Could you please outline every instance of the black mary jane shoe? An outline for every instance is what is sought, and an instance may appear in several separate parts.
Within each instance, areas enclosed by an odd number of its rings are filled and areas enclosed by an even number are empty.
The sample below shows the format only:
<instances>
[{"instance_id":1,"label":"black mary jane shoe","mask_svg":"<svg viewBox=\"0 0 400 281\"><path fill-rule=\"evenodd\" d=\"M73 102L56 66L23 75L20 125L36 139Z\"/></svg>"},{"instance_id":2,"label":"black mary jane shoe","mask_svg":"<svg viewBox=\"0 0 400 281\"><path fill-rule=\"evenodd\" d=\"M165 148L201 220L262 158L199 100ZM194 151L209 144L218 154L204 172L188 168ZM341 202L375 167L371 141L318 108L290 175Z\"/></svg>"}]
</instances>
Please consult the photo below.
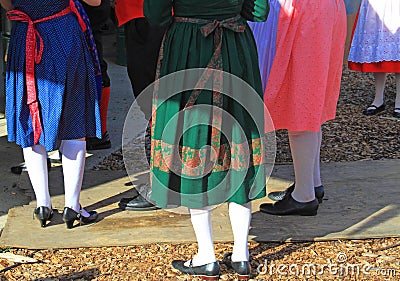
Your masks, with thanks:
<instances>
[{"instance_id":1,"label":"black mary jane shoe","mask_svg":"<svg viewBox=\"0 0 400 281\"><path fill-rule=\"evenodd\" d=\"M232 257L232 253L226 253L223 258L222 263L226 265L229 269L233 269L237 274L238 280L249 280L251 274L251 270L250 265L248 261L245 261L233 262L231 258Z\"/></svg>"},{"instance_id":2,"label":"black mary jane shoe","mask_svg":"<svg viewBox=\"0 0 400 281\"><path fill-rule=\"evenodd\" d=\"M393 112L393 117L400 118L400 108L395 108Z\"/></svg>"},{"instance_id":3,"label":"black mary jane shoe","mask_svg":"<svg viewBox=\"0 0 400 281\"><path fill-rule=\"evenodd\" d=\"M193 266L192 264L192 260L190 260L190 265L188 266L185 265L186 261L179 260L175 260L171 263L173 267L178 270L182 273L200 277L203 280L219 280L220 270L219 264L218 262L214 262L199 266Z\"/></svg>"},{"instance_id":4,"label":"black mary jane shoe","mask_svg":"<svg viewBox=\"0 0 400 281\"><path fill-rule=\"evenodd\" d=\"M63 220L66 224L67 228L69 229L73 228L74 221L77 220L79 221L79 225L83 225L93 223L97 220L99 214L95 211L89 211L90 216L86 217L82 216L82 208L79 213L68 207L65 207L63 213Z\"/></svg>"},{"instance_id":5,"label":"black mary jane shoe","mask_svg":"<svg viewBox=\"0 0 400 281\"><path fill-rule=\"evenodd\" d=\"M260 205L260 211L266 213L273 215L294 215L309 216L313 216L317 215L317 212L319 204L317 198L309 202L304 202L306 203L296 201L291 195L292 194L287 194L283 199L272 204L266 203Z\"/></svg>"},{"instance_id":6,"label":"black mary jane shoe","mask_svg":"<svg viewBox=\"0 0 400 281\"><path fill-rule=\"evenodd\" d=\"M35 208L33 213L40 222L41 223L41 227L45 227L47 225L47 221L49 221L51 220L53 216L53 209L45 206L41 206L36 208Z\"/></svg>"},{"instance_id":7,"label":"black mary jane shoe","mask_svg":"<svg viewBox=\"0 0 400 281\"><path fill-rule=\"evenodd\" d=\"M369 107L365 110L364 110L363 114L369 116L375 115L383 111L384 109L385 111L385 105L384 103L380 106L373 105L367 106Z\"/></svg>"},{"instance_id":8,"label":"black mary jane shoe","mask_svg":"<svg viewBox=\"0 0 400 281\"><path fill-rule=\"evenodd\" d=\"M294 190L295 186L295 184L293 184L286 189L287 190L282 191L278 191L269 193L268 196L271 200L278 201L282 200L287 194L291 194ZM323 202L324 193L324 189L323 185L319 185L321 186L314 187L315 192L315 196L316 198L320 204Z\"/></svg>"}]
</instances>

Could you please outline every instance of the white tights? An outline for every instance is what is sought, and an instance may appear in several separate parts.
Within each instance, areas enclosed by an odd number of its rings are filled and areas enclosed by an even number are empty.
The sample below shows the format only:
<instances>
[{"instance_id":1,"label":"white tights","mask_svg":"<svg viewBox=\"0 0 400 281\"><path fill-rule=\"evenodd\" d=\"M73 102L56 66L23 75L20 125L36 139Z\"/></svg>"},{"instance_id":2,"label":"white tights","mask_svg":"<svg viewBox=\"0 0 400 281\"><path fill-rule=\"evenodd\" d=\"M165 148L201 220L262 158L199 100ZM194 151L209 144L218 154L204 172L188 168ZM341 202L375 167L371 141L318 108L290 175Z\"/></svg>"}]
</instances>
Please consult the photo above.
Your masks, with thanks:
<instances>
[{"instance_id":1,"label":"white tights","mask_svg":"<svg viewBox=\"0 0 400 281\"><path fill-rule=\"evenodd\" d=\"M384 102L384 92L387 73L374 73L375 83L375 96L374 100L372 104L376 106L381 106ZM396 72L395 76L396 84L396 93L395 108L400 108L400 74Z\"/></svg>"},{"instance_id":2,"label":"white tights","mask_svg":"<svg viewBox=\"0 0 400 281\"><path fill-rule=\"evenodd\" d=\"M62 152L62 164L64 177L65 199L65 207L71 208L77 212L81 211L79 202L84 170L86 147L86 142L82 140L63 140L60 147L60 151ZM24 157L28 172L35 194L37 202L37 207L42 206L51 207L51 203L48 184L47 156L45 147L39 145L34 145L34 146L23 149ZM90 215L82 208L82 215L86 217Z\"/></svg>"},{"instance_id":3,"label":"white tights","mask_svg":"<svg viewBox=\"0 0 400 281\"><path fill-rule=\"evenodd\" d=\"M191 221L194 229L198 244L198 253L193 258L193 266L198 266L210 263L216 261L216 260L212 235L211 214L211 207L206 207L199 209L189 209L191 216ZM232 258L233 261L248 261L249 257L248 246L248 235L251 218L251 202L243 205L231 202L228 204L232 230L234 237L234 244ZM187 267L189 265L189 261L186 264Z\"/></svg>"},{"instance_id":4,"label":"white tights","mask_svg":"<svg viewBox=\"0 0 400 281\"><path fill-rule=\"evenodd\" d=\"M37 203L37 207L43 206L51 208L51 203L48 185L48 178L47 159L46 148L40 145L35 145L31 147L23 148L23 153L25 162L31 183L33 187L36 198Z\"/></svg>"},{"instance_id":5,"label":"white tights","mask_svg":"<svg viewBox=\"0 0 400 281\"><path fill-rule=\"evenodd\" d=\"M298 202L308 202L315 199L315 194L314 187L321 185L320 166L320 149L322 138L322 134L321 130L318 132L302 131L298 132L290 131L288 133L295 174L295 188L291 196Z\"/></svg>"}]
</instances>

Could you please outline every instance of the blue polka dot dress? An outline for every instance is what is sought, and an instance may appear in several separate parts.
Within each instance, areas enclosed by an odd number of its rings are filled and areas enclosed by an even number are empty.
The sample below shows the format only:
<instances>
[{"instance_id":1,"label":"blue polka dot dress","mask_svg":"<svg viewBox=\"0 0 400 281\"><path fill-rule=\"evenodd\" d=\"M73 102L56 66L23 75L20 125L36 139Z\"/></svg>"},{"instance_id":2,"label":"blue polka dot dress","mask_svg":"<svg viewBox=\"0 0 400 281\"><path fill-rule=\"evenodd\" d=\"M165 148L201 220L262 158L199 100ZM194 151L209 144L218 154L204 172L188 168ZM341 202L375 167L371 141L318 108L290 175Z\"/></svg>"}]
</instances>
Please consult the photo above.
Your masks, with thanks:
<instances>
[{"instance_id":1,"label":"blue polka dot dress","mask_svg":"<svg viewBox=\"0 0 400 281\"><path fill-rule=\"evenodd\" d=\"M95 63L88 43L75 14L71 12L63 16L35 24L35 26L43 41L43 52L41 61L35 65L35 80L40 116L41 132L38 144L43 145L48 152L57 149L61 140L76 139L93 136L101 138L101 128L99 108L98 80ZM13 25L8 53L6 77L6 111L8 134L8 140L16 143L24 148L34 145L34 131L27 101L27 90L25 70L25 52L28 24L20 21L13 21ZM27 14L33 21L56 14L71 5L69 0L12 0L14 8ZM38 37L37 44L41 45Z\"/></svg>"}]
</instances>

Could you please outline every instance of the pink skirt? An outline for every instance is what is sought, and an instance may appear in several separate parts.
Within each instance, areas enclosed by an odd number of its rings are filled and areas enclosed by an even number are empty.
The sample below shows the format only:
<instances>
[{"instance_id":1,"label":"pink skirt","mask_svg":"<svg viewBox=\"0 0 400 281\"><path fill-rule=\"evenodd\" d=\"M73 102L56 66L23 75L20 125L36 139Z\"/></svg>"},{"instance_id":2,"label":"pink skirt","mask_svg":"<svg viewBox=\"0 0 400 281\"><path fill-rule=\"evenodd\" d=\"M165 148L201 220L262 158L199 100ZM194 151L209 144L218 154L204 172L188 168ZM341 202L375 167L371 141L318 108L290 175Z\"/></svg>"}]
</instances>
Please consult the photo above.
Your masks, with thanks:
<instances>
[{"instance_id":1,"label":"pink skirt","mask_svg":"<svg viewBox=\"0 0 400 281\"><path fill-rule=\"evenodd\" d=\"M281 5L276 38L276 52L268 79L264 96L264 100L272 120L274 128L271 128L270 124L266 124L266 131L285 129L293 131L319 131L322 124L327 121L335 118L337 101L339 96L346 32L346 12L343 0L280 0Z\"/></svg>"}]
</instances>

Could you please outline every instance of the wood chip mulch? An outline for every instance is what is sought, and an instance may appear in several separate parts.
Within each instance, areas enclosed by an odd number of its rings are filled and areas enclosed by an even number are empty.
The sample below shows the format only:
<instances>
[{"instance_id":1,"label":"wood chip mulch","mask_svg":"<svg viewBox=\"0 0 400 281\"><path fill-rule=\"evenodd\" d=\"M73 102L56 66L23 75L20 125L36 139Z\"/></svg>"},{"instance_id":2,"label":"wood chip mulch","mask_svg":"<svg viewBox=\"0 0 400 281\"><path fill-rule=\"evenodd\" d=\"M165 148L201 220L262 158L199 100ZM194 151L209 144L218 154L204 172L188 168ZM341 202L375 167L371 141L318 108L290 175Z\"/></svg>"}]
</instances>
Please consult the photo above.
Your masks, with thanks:
<instances>
[{"instance_id":1,"label":"wood chip mulch","mask_svg":"<svg viewBox=\"0 0 400 281\"><path fill-rule=\"evenodd\" d=\"M399 239L388 238L368 240L338 241L307 243L250 243L252 275L252 280L373 280L377 281L390 280L400 280ZM169 265L173 259L188 259L196 253L196 244L153 244L148 245L121 247L39 250L10 249L12 253L36 258L39 262L28 264L17 264L0 259L0 280L149 280L201 280L197 278L180 274ZM215 247L218 261L222 259L224 253L232 251L232 245L225 243L216 243ZM233 271L222 265L220 280L237 280Z\"/></svg>"},{"instance_id":2,"label":"wood chip mulch","mask_svg":"<svg viewBox=\"0 0 400 281\"><path fill-rule=\"evenodd\" d=\"M250 243L253 280L371 280L375 281L400 280L400 238L384 238L379 239L292 243ZM184 280L200 280L193 277L183 275L173 270L170 264L173 259L190 259L196 252L196 244L154 244L138 246L70 249L38 250L14 249L0 249L0 252L10 252L14 254L35 258L39 262L22 264L0 258L0 281L9 280ZM386 111L377 116L366 117L361 113L373 99L374 91L372 75L356 73L345 70L343 75L341 92L336 119L325 124L323 128L324 137L321 156L323 162L359 161L385 159L400 159L400 144L399 140L400 122L392 116L396 89L393 75L388 77L386 89ZM292 163L286 135L283 131L277 133L278 150L276 164ZM113 170L124 169L123 160L121 151L117 151L93 168ZM232 251L232 243L216 243L215 247L218 261L222 259L224 253ZM221 265L221 280L237 280L234 272Z\"/></svg>"}]
</instances>

